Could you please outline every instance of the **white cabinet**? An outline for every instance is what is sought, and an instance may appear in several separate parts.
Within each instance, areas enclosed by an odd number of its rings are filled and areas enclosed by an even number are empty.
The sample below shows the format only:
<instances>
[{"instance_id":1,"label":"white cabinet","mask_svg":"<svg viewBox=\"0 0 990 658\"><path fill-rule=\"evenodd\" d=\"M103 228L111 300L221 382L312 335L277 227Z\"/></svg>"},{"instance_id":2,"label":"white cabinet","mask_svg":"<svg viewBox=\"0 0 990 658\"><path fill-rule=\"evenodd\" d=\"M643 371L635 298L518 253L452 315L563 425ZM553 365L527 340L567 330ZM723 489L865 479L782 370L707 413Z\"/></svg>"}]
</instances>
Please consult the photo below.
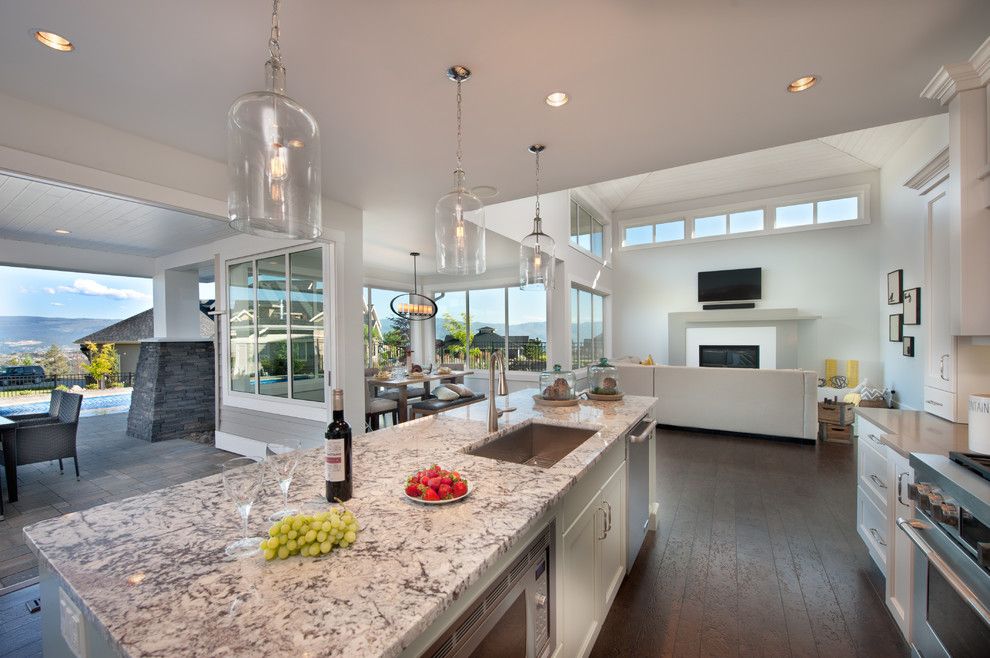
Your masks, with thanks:
<instances>
[{"instance_id":1,"label":"white cabinet","mask_svg":"<svg viewBox=\"0 0 990 658\"><path fill-rule=\"evenodd\" d=\"M908 497L907 487L913 480L913 470L909 464L909 460L892 449L888 449L888 480L891 484L891 491L888 502L888 533L889 540L887 564L886 600L889 610L906 638L910 638L910 630L914 550L911 540L896 525L897 518L911 519L913 512L913 502Z\"/></svg>"},{"instance_id":2,"label":"white cabinet","mask_svg":"<svg viewBox=\"0 0 990 658\"><path fill-rule=\"evenodd\" d=\"M601 626L625 574L625 464L624 460L588 502L581 513L562 535L563 550L561 575L562 579L563 646L561 656L586 656L591 651Z\"/></svg>"},{"instance_id":3,"label":"white cabinet","mask_svg":"<svg viewBox=\"0 0 990 658\"><path fill-rule=\"evenodd\" d=\"M922 311L926 328L928 351L925 363L925 386L943 392L954 393L956 389L955 373L956 351L956 340L952 332L951 309L952 286L951 281L951 228L947 193L944 182L926 195L927 220L926 224L925 281L922 300ZM943 413L931 409L931 412L945 417Z\"/></svg>"},{"instance_id":4,"label":"white cabinet","mask_svg":"<svg viewBox=\"0 0 990 658\"><path fill-rule=\"evenodd\" d=\"M599 603L597 595L598 588L598 537L605 526L604 513L596 498L589 502L585 510L568 530L563 533L563 567L561 572L564 594L561 603L563 618L563 643L564 655L584 656L590 652L602 621L598 613Z\"/></svg>"}]
</instances>

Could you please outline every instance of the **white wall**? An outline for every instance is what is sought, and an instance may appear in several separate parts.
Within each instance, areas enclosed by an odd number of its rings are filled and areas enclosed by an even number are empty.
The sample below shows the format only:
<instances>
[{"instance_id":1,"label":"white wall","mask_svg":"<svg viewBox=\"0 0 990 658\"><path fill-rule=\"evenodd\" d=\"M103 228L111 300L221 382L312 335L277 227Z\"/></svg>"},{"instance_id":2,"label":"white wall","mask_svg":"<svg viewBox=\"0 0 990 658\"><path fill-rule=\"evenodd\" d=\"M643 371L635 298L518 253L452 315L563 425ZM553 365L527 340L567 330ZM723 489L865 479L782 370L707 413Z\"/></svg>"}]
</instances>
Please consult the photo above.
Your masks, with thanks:
<instances>
[{"instance_id":1,"label":"white wall","mask_svg":"<svg viewBox=\"0 0 990 658\"><path fill-rule=\"evenodd\" d=\"M924 326L905 326L903 334L915 337L915 357L903 357L901 343L892 343L887 340L887 320L889 314L901 312L901 305L890 306L886 305L886 273L896 269L904 269L904 288L922 287L921 300L923 309L926 299L924 284L924 250L927 213L925 201L918 191L905 187L904 183L949 144L948 115L943 114L929 118L885 164L881 171L881 192L883 211L880 226L882 269L877 275L877 303L879 307L878 320L880 331L878 338L884 370L884 384L897 392L897 398L900 406L923 409L924 355L927 349Z\"/></svg>"},{"instance_id":2,"label":"white wall","mask_svg":"<svg viewBox=\"0 0 990 658\"><path fill-rule=\"evenodd\" d=\"M644 357L650 353L658 363L668 363L668 313L702 310L697 300L697 275L699 271L753 267L763 267L763 298L757 308L795 308L823 319L802 324L798 367L823 372L825 358L860 360L860 375L878 382L882 375L882 357L879 344L880 319L877 313L881 239L879 174L871 172L670 204L659 210L652 209L656 215L693 208L730 205L756 199L870 183L872 224L615 252L614 341L615 354ZM612 241L619 245L621 238L614 232Z\"/></svg>"}]
</instances>

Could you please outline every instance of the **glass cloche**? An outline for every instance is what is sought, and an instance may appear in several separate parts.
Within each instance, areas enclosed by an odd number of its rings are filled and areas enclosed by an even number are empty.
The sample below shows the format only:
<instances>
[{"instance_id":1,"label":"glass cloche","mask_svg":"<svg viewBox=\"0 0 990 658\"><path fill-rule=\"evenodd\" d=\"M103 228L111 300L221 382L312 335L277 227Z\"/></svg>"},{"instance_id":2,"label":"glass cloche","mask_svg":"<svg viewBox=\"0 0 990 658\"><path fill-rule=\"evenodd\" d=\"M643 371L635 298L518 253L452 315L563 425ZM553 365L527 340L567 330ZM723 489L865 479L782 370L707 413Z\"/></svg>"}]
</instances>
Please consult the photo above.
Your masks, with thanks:
<instances>
[{"instance_id":1,"label":"glass cloche","mask_svg":"<svg viewBox=\"0 0 990 658\"><path fill-rule=\"evenodd\" d=\"M597 365L591 366L589 370L591 393L598 395L617 395L621 393L619 386L618 369L614 366L609 364L606 358L602 358Z\"/></svg>"},{"instance_id":2,"label":"glass cloche","mask_svg":"<svg viewBox=\"0 0 990 658\"><path fill-rule=\"evenodd\" d=\"M573 371L564 371L559 364L553 366L553 370L542 372L540 375L540 387L543 399L548 400L571 400L576 399L576 379Z\"/></svg>"}]
</instances>

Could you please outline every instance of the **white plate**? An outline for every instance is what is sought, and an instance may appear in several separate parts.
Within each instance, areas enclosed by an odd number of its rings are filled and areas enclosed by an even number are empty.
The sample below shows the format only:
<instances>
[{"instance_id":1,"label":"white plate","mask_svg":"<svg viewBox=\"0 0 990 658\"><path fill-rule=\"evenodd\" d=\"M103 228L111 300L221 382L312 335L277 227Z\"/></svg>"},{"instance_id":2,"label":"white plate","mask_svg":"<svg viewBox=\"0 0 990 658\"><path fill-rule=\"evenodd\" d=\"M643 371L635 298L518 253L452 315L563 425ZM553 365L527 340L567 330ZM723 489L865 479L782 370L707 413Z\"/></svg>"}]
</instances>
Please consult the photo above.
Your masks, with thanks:
<instances>
[{"instance_id":1,"label":"white plate","mask_svg":"<svg viewBox=\"0 0 990 658\"><path fill-rule=\"evenodd\" d=\"M403 481L403 494L408 500L425 505L443 505L458 502L470 496L474 488L473 480L467 480L467 491L462 497L445 500L430 501L424 500L420 497L414 497L406 494L404 490L405 484Z\"/></svg>"}]
</instances>

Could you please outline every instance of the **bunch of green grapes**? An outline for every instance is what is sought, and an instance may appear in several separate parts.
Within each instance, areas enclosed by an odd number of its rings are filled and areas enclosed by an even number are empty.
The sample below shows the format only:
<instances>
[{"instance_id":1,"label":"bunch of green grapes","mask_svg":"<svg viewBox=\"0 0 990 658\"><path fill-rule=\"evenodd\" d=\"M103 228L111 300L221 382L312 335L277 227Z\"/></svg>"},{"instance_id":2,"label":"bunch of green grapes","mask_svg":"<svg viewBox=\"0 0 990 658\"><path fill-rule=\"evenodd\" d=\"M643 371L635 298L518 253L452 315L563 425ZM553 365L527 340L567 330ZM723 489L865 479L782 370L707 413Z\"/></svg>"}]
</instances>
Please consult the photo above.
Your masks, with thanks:
<instances>
[{"instance_id":1,"label":"bunch of green grapes","mask_svg":"<svg viewBox=\"0 0 990 658\"><path fill-rule=\"evenodd\" d=\"M260 545L266 560L285 559L292 555L298 555L314 557L329 553L335 545L345 549L355 542L360 529L355 516L343 507L311 515L303 514L288 516L274 523L269 530L269 538L262 541Z\"/></svg>"}]
</instances>

